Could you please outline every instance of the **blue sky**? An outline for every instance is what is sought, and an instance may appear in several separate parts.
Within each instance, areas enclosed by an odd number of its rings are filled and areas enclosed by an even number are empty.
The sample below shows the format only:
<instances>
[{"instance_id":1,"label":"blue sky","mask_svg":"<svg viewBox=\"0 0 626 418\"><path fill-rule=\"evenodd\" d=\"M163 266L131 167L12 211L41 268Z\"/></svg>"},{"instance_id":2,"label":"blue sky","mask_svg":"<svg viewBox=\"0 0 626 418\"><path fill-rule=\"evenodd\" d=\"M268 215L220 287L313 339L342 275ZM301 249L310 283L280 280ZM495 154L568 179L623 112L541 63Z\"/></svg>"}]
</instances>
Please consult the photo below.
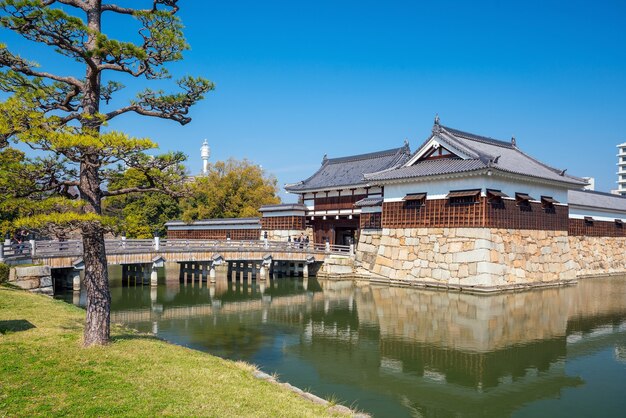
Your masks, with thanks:
<instances>
[{"instance_id":1,"label":"blue sky","mask_svg":"<svg viewBox=\"0 0 626 418\"><path fill-rule=\"evenodd\" d=\"M428 137L436 112L444 125L505 140L515 135L519 146L531 155L575 175L596 177L598 190L615 189L617 144L626 141L626 1L513 2L497 1L380 2L370 1L230 1L226 2L182 1L180 13L191 48L184 61L169 66L174 76L202 75L216 83L216 90L192 110L193 122L183 127L174 122L127 115L115 120L110 127L155 140L163 150L180 150L188 154L190 172L200 171L199 149L204 138L209 139L213 160L247 157L277 176L280 185L306 178L318 168L324 153L332 157L399 147L407 137L413 149ZM2 31L2 39L25 57L48 63L42 67L67 72L73 69L64 58L54 58ZM126 37L128 27L104 19L104 28ZM146 83L124 79L129 94ZM156 83L160 88L174 85L172 80ZM285 201L294 199L280 190Z\"/></svg>"}]
</instances>

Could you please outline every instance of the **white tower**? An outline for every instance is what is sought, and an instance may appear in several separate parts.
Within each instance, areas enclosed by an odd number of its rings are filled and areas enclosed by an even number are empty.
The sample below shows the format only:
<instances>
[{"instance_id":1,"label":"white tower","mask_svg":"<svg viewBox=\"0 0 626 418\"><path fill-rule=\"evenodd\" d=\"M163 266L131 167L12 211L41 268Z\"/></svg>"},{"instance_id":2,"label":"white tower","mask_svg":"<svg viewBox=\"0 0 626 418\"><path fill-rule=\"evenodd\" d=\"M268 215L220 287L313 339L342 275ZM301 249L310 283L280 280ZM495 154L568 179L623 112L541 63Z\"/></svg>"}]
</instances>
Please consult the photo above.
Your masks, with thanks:
<instances>
[{"instance_id":1,"label":"white tower","mask_svg":"<svg viewBox=\"0 0 626 418\"><path fill-rule=\"evenodd\" d=\"M208 162L210 155L210 148L208 144L208 140L206 139L205 138L202 146L201 149L201 157L203 161L203 165L202 174L206 175L208 172Z\"/></svg>"},{"instance_id":2,"label":"white tower","mask_svg":"<svg viewBox=\"0 0 626 418\"><path fill-rule=\"evenodd\" d=\"M618 149L618 155L617 153L618 161L618 182L617 180L618 186L617 193L626 196L626 142L621 144L617 145Z\"/></svg>"}]
</instances>

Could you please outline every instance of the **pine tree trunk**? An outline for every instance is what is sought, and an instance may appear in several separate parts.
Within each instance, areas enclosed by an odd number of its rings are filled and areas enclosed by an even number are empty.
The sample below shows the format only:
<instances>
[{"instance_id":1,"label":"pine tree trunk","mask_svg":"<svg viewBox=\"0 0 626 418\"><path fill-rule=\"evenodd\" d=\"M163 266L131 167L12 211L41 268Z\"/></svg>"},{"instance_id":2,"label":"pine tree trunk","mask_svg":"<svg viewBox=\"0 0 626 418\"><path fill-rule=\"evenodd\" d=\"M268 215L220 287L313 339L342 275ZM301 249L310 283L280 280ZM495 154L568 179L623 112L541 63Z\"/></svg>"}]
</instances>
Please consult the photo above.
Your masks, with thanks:
<instances>
[{"instance_id":1,"label":"pine tree trunk","mask_svg":"<svg viewBox=\"0 0 626 418\"><path fill-rule=\"evenodd\" d=\"M98 224L90 224L82 228L85 269L85 284L87 295L87 314L84 335L84 343L86 347L94 345L103 345L108 343L110 338L110 306L111 300L109 288L107 265L103 228ZM80 172L80 185L81 197L85 202L84 211L90 213L102 214L99 169L100 165L97 149L91 154L87 148L84 152L85 160L81 163ZM100 103L101 75L99 71L87 65L85 83L85 88L83 92L83 107L85 115L96 115L99 111ZM87 14L88 27L92 31L86 45L87 49L93 51L96 45L96 35L100 33L101 23L101 0L91 0L91 6ZM87 117L80 121L86 134L99 135L101 122L97 118ZM93 56L94 63L99 64L100 60Z\"/></svg>"},{"instance_id":2,"label":"pine tree trunk","mask_svg":"<svg viewBox=\"0 0 626 418\"><path fill-rule=\"evenodd\" d=\"M107 265L103 229L94 225L83 229L83 241L85 269L85 285L87 293L87 313L84 334L84 346L103 345L109 343L110 333L110 309L111 299L109 289Z\"/></svg>"}]
</instances>

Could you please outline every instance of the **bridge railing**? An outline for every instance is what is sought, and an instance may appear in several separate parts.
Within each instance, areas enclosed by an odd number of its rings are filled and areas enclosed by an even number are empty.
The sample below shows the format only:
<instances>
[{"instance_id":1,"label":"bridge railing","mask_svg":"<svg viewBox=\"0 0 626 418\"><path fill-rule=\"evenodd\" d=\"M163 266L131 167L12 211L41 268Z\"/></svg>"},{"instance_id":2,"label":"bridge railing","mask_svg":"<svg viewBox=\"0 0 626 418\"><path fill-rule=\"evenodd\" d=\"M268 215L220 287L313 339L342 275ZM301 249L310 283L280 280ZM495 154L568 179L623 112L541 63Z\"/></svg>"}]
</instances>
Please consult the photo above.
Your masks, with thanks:
<instances>
[{"instance_id":1,"label":"bridge railing","mask_svg":"<svg viewBox=\"0 0 626 418\"><path fill-rule=\"evenodd\" d=\"M16 263L23 262L28 262L31 258L32 251L31 242L27 241L20 243L3 243L0 247L0 262L2 262L10 260Z\"/></svg>"},{"instance_id":2,"label":"bridge railing","mask_svg":"<svg viewBox=\"0 0 626 418\"><path fill-rule=\"evenodd\" d=\"M107 254L133 254L155 252L230 251L238 251L242 252L251 251L318 253L351 254L355 251L352 246L261 240L193 240L175 239L171 240L147 239L109 239L104 241ZM83 252L82 240L69 240L63 241L51 240L49 241L29 241L19 244L8 244L0 245L0 261L17 262L34 258L59 257L71 256L80 257Z\"/></svg>"}]
</instances>

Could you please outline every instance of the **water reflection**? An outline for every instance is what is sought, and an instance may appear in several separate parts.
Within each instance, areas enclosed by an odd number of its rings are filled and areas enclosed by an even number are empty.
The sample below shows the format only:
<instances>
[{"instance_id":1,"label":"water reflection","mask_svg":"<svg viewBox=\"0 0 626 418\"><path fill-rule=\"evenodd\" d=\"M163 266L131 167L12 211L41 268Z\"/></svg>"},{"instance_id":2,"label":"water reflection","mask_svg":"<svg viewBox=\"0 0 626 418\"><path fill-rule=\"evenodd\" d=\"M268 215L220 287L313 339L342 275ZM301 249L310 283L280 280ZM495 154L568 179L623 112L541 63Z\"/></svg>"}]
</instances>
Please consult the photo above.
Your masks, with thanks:
<instances>
[{"instance_id":1,"label":"water reflection","mask_svg":"<svg viewBox=\"0 0 626 418\"><path fill-rule=\"evenodd\" d=\"M171 341L230 358L250 361L298 386L306 387L323 396L333 395L379 416L499 416L535 414L534 407L548 401L557 403L556 414L578 415L577 402L602 402L606 411L624 411L626 403L618 391L626 382L626 278L612 278L581 281L577 286L486 296L328 281L279 278L262 283L180 284L177 278L157 287L113 287L113 321L126 323L145 332L153 332ZM613 368L609 388L599 388L584 376L601 367ZM618 390L616 396L607 399L607 391ZM570 363L579 365L575 372L568 370Z\"/></svg>"}]
</instances>

